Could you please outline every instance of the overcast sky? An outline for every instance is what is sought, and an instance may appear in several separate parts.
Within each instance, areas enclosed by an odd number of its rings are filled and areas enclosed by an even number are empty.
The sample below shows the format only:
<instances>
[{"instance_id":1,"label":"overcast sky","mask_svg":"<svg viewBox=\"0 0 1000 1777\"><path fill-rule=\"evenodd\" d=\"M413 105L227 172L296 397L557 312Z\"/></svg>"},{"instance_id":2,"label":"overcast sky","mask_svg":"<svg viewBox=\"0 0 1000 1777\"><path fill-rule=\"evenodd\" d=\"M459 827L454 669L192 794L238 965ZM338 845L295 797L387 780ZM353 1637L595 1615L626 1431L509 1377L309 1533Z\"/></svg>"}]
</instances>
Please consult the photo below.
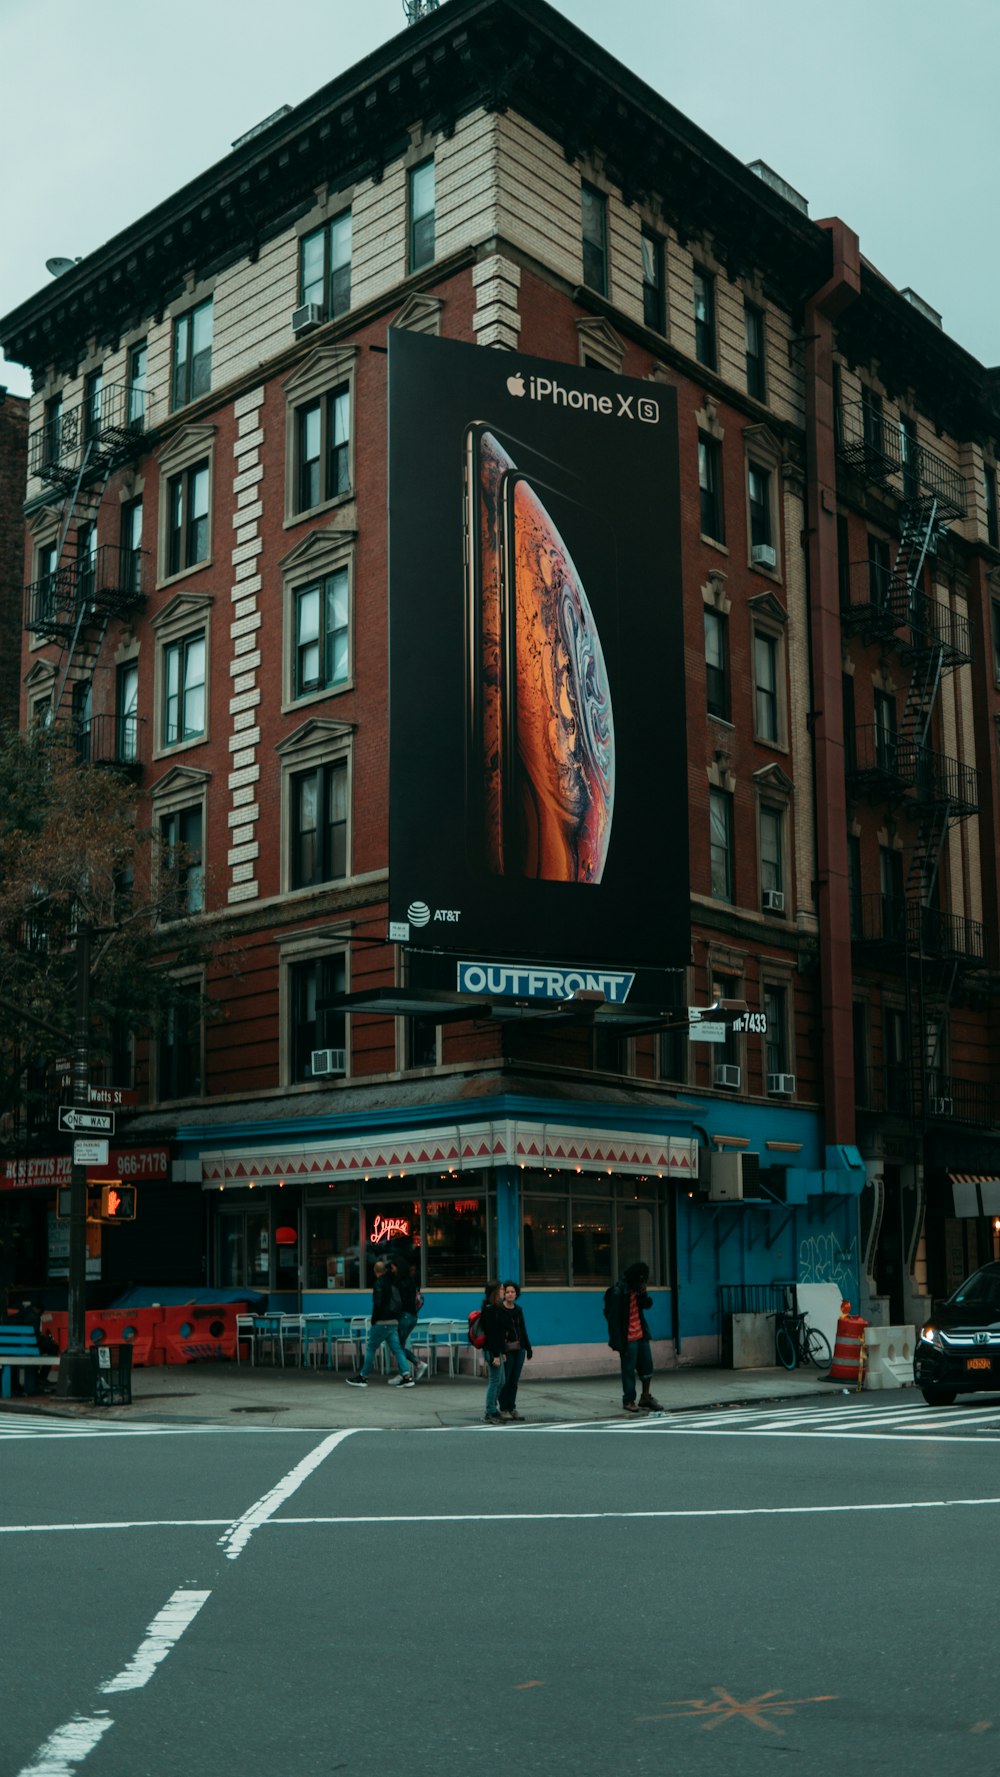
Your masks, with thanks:
<instances>
[{"instance_id":1,"label":"overcast sky","mask_svg":"<svg viewBox=\"0 0 1000 1777\"><path fill-rule=\"evenodd\" d=\"M862 250L896 286L910 286L942 313L945 330L986 365L999 363L996 96L1000 71L1000 1L838 0L836 6L789 0L557 0L556 6L743 161L762 157L808 199L813 219L837 213L860 233ZM233 139L286 102L294 105L406 26L400 0L172 0L164 7L139 0L0 0L0 316L48 283L47 257L86 255L229 151ZM28 373L0 359L0 381L26 394Z\"/></svg>"}]
</instances>

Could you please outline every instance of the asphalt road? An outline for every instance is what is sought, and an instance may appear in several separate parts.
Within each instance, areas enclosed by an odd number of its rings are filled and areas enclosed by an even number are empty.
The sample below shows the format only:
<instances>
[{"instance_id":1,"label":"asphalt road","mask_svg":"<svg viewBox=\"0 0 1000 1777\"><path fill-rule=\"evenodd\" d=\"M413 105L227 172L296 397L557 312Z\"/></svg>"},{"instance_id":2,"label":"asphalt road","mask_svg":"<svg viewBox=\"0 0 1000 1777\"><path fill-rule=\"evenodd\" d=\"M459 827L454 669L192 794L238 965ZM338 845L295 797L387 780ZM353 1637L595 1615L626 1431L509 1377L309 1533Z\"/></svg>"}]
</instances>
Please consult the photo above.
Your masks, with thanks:
<instances>
[{"instance_id":1,"label":"asphalt road","mask_svg":"<svg viewBox=\"0 0 1000 1777\"><path fill-rule=\"evenodd\" d=\"M341 1771L372 1777L481 1777L508 1763L525 1773L680 1773L682 1777L754 1777L786 1768L826 1777L866 1768L907 1777L993 1777L1000 1766L1000 1698L997 1694L995 1540L1000 1519L1000 1408L993 1402L932 1411L907 1396L681 1415L643 1422L400 1432L101 1428L7 1419L0 1434L0 1685L0 1777L326 1777Z\"/></svg>"}]
</instances>

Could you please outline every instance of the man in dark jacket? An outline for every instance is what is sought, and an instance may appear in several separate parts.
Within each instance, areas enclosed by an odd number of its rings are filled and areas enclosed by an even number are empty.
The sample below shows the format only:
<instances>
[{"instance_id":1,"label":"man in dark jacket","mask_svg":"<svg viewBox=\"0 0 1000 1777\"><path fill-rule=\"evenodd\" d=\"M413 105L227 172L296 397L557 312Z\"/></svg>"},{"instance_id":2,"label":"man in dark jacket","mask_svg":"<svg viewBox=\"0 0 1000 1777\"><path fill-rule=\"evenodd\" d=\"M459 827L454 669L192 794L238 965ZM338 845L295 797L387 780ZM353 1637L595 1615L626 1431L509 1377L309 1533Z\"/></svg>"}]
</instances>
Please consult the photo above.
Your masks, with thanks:
<instances>
[{"instance_id":1,"label":"man in dark jacket","mask_svg":"<svg viewBox=\"0 0 1000 1777\"><path fill-rule=\"evenodd\" d=\"M398 1326L402 1308L400 1293L392 1271L385 1261L381 1259L375 1262L372 1298L372 1312L362 1369L347 1379L348 1385L354 1387L367 1387L367 1380L373 1369L377 1350L383 1343L387 1342L400 1374L389 1379L389 1386L413 1387L414 1383L409 1364L400 1344Z\"/></svg>"},{"instance_id":2,"label":"man in dark jacket","mask_svg":"<svg viewBox=\"0 0 1000 1777\"><path fill-rule=\"evenodd\" d=\"M647 1289L649 1269L644 1262L636 1262L625 1271L624 1278L609 1288L604 1297L604 1313L608 1323L608 1343L620 1358L624 1410L629 1413L662 1410L650 1392L653 1369L650 1335L644 1311L653 1305ZM641 1398L636 1402L636 1377L641 1383Z\"/></svg>"}]
</instances>

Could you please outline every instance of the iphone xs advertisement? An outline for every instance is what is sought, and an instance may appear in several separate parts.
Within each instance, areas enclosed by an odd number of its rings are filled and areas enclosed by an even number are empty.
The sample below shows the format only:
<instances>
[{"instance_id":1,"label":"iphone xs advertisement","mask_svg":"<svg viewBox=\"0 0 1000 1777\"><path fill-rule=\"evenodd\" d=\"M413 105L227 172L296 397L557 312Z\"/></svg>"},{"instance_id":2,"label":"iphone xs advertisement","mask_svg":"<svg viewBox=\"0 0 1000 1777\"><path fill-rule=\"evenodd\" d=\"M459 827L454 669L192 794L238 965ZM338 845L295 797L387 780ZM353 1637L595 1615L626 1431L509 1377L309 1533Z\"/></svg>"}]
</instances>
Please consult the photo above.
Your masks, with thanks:
<instances>
[{"instance_id":1,"label":"iphone xs advertisement","mask_svg":"<svg viewBox=\"0 0 1000 1777\"><path fill-rule=\"evenodd\" d=\"M591 369L389 329L390 742L390 939L433 950L519 957L569 956L576 962L684 966L689 950L686 765L676 406L673 390Z\"/></svg>"}]
</instances>

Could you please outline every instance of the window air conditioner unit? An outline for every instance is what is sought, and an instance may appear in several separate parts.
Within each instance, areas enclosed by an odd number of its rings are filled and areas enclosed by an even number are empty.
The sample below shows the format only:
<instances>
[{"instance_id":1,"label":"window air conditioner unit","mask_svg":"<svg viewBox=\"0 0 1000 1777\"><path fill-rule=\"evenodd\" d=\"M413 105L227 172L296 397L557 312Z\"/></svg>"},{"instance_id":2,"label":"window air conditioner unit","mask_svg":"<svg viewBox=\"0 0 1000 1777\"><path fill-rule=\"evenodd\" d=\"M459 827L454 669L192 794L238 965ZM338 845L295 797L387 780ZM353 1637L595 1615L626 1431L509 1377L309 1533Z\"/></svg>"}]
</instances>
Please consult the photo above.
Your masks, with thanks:
<instances>
[{"instance_id":1,"label":"window air conditioner unit","mask_svg":"<svg viewBox=\"0 0 1000 1777\"><path fill-rule=\"evenodd\" d=\"M795 1091L795 1075L780 1073L768 1073L767 1078L767 1090L769 1095L792 1096Z\"/></svg>"},{"instance_id":2,"label":"window air conditioner unit","mask_svg":"<svg viewBox=\"0 0 1000 1777\"><path fill-rule=\"evenodd\" d=\"M322 310L320 304L311 301L299 307L292 312L291 323L293 334L297 336L318 326L322 320Z\"/></svg>"},{"instance_id":3,"label":"window air conditioner unit","mask_svg":"<svg viewBox=\"0 0 1000 1777\"><path fill-rule=\"evenodd\" d=\"M341 1074L345 1074L345 1048L325 1048L312 1051L310 1064L313 1077Z\"/></svg>"},{"instance_id":4,"label":"window air conditioner unit","mask_svg":"<svg viewBox=\"0 0 1000 1777\"><path fill-rule=\"evenodd\" d=\"M751 560L753 565L761 565L772 568L776 566L777 557L775 548L769 544L752 545L751 552Z\"/></svg>"},{"instance_id":5,"label":"window air conditioner unit","mask_svg":"<svg viewBox=\"0 0 1000 1777\"><path fill-rule=\"evenodd\" d=\"M755 1152L716 1152L711 1155L709 1185L709 1202L741 1201L745 1198L755 1198L760 1194L759 1183L759 1155Z\"/></svg>"},{"instance_id":6,"label":"window air conditioner unit","mask_svg":"<svg viewBox=\"0 0 1000 1777\"><path fill-rule=\"evenodd\" d=\"M741 1071L739 1065L729 1064L720 1064L714 1068L714 1085L738 1089L740 1085Z\"/></svg>"},{"instance_id":7,"label":"window air conditioner unit","mask_svg":"<svg viewBox=\"0 0 1000 1777\"><path fill-rule=\"evenodd\" d=\"M784 892L775 889L765 888L762 892L762 902L763 910L782 914L784 910Z\"/></svg>"},{"instance_id":8,"label":"window air conditioner unit","mask_svg":"<svg viewBox=\"0 0 1000 1777\"><path fill-rule=\"evenodd\" d=\"M948 1117L953 1116L953 1101L951 1097L931 1097L931 1112L933 1116Z\"/></svg>"}]
</instances>

